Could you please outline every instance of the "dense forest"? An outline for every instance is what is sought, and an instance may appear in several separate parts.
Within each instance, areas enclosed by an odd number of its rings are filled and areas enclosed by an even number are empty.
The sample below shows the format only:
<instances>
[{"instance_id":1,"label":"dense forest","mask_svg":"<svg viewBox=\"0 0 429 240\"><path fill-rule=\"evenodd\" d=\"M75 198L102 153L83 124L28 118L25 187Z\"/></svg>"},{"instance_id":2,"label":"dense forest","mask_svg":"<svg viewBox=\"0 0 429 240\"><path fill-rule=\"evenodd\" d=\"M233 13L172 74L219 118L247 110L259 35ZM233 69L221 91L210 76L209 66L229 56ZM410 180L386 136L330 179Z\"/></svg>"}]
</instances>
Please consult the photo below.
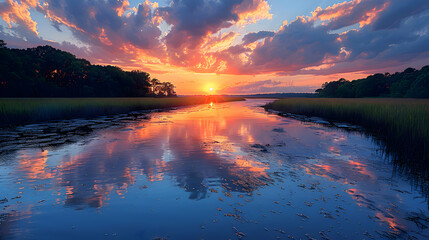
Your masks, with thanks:
<instances>
[{"instance_id":1,"label":"dense forest","mask_svg":"<svg viewBox=\"0 0 429 240\"><path fill-rule=\"evenodd\" d=\"M391 74L387 73L383 74L380 73L369 76L363 79L349 81L343 78L342 78L337 81L327 82L323 84L321 89L316 90L320 97L339 98L351 98L374 97L410 98L429 98L429 66L425 66L420 70L409 68L402 72Z\"/></svg>"},{"instance_id":2,"label":"dense forest","mask_svg":"<svg viewBox=\"0 0 429 240\"><path fill-rule=\"evenodd\" d=\"M117 67L113 66L107 66L93 65L87 60L77 58L73 55L67 52L59 50L49 46L40 46L35 48L21 49L9 49L4 41L0 39L0 97L153 97L176 96L174 89L174 85L168 82L161 82L156 79L151 79L148 73L140 71L124 71Z\"/></svg>"}]
</instances>

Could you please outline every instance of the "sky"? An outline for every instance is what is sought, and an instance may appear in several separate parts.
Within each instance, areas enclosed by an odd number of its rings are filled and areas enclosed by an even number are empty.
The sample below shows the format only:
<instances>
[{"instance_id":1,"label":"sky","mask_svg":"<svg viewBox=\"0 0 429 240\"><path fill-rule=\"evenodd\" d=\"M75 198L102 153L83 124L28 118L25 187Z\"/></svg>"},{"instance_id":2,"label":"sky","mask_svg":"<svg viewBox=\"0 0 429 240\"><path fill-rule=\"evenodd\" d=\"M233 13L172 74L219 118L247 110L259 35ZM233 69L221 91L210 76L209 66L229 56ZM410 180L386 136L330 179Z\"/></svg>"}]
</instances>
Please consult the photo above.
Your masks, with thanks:
<instances>
[{"instance_id":1,"label":"sky","mask_svg":"<svg viewBox=\"0 0 429 240\"><path fill-rule=\"evenodd\" d=\"M361 78L370 74L403 71L406 67L421 68L429 63L429 0L423 0L240 0L34 0L0 0L0 37L12 48L25 48L43 45L49 45L72 53L78 57L88 59L94 64L115 65L127 70L143 70L162 81L173 82L179 95L206 94L210 92L218 94L238 94L288 92L313 92L325 82L337 80L343 77L350 80Z\"/></svg>"}]
</instances>

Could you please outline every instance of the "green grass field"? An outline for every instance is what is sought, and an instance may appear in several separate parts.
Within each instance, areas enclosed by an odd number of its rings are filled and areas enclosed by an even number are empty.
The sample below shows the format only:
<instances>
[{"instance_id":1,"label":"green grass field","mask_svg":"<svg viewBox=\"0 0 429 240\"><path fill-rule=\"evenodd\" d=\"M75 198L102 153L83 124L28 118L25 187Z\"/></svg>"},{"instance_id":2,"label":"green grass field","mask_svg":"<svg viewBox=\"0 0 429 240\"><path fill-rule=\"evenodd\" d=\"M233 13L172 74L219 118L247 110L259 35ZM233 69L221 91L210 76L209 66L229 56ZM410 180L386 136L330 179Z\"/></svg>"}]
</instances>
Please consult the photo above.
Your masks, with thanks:
<instances>
[{"instance_id":1,"label":"green grass field","mask_svg":"<svg viewBox=\"0 0 429 240\"><path fill-rule=\"evenodd\" d=\"M111 115L131 112L141 110L162 109L174 107L202 104L207 104L211 102L215 102L238 101L244 99L238 98L215 96L187 97L165 98L35 98L7 99L9 98L0 99L0 126L4 127L23 124L65 119L80 118L86 118L107 115Z\"/></svg>"},{"instance_id":2,"label":"green grass field","mask_svg":"<svg viewBox=\"0 0 429 240\"><path fill-rule=\"evenodd\" d=\"M419 99L343 99L336 98L334 99L314 98L316 99L302 98L290 98L278 100L265 106L265 108L276 110L282 112L304 115L321 117L330 121L351 123L364 127L368 132L384 142L385 152L392 154L397 161L413 161L413 163L419 163L417 168L425 168L423 175L429 175L429 135L429 100Z\"/></svg>"}]
</instances>

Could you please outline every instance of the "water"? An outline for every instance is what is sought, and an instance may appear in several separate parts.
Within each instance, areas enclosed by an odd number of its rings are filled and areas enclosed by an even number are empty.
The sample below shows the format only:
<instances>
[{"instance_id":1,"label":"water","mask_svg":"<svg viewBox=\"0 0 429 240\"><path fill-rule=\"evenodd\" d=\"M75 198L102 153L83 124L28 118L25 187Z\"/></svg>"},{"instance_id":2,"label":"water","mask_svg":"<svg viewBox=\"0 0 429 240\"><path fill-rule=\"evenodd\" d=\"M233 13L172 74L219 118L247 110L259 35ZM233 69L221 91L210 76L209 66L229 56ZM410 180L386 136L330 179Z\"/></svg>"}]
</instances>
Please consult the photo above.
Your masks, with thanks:
<instances>
[{"instance_id":1,"label":"water","mask_svg":"<svg viewBox=\"0 0 429 240\"><path fill-rule=\"evenodd\" d=\"M378 146L369 138L357 133L282 117L266 112L261 108L269 100L247 100L249 101L195 106L163 112L153 112L144 117L121 117L71 121L22 127L2 134L14 139L0 145L8 151L0 156L0 239L277 239L428 239L429 218L427 201L410 183L408 177L393 173L393 166L383 159ZM55 127L64 130L67 126L76 126L80 129L59 135ZM90 126L98 131L87 130Z\"/></svg>"}]
</instances>

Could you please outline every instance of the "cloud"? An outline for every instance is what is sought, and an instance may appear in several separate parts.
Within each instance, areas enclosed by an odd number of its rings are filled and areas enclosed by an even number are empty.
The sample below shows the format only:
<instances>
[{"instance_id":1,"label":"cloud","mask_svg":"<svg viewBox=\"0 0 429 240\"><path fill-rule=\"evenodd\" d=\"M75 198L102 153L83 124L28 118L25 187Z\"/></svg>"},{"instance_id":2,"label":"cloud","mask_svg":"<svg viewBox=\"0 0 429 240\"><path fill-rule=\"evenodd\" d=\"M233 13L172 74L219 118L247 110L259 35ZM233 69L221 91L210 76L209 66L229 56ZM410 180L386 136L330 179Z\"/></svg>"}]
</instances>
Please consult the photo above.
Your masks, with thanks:
<instances>
[{"instance_id":1,"label":"cloud","mask_svg":"<svg viewBox=\"0 0 429 240\"><path fill-rule=\"evenodd\" d=\"M217 58L227 63L222 73L239 74L252 74L275 73L279 75L293 75L304 74L321 75L373 69L382 69L394 66L401 66L405 63L410 63L424 59L428 59L429 45L424 43L429 41L429 26L425 23L429 22L429 7L424 1L412 0L419 8L413 7L403 8L404 13L394 17L390 15L402 5L398 0L377 0L373 1L365 0L355 0L334 5L325 9L317 8L310 17L300 17L288 24L283 25L279 30L274 33L267 32L251 33L245 36L242 43L217 54ZM386 16L390 16L396 27L381 28L377 26L385 20ZM264 37L264 41L253 46L247 45ZM342 32L334 31L346 27L353 29ZM357 24L361 26L356 29L351 28Z\"/></svg>"},{"instance_id":2,"label":"cloud","mask_svg":"<svg viewBox=\"0 0 429 240\"><path fill-rule=\"evenodd\" d=\"M30 46L47 44L71 51L78 56L87 58L98 63L109 64L162 72L167 68L184 69L188 71L227 74L244 74L248 75L265 74L290 75L304 74L321 75L399 66L429 58L429 25L429 2L425 0L351 0L324 8L316 8L310 16L303 16L281 26L277 31L257 31L241 35L247 25L265 19L271 19L270 6L266 0L172 0L168 6L159 7L157 3L146 0L136 6L132 6L128 0L99 0L85 1L63 0L7 0L0 3L0 16L9 25L9 29L0 29L1 37L11 46ZM45 15L58 30L66 26L83 47L77 47L70 43L54 43L39 36L37 30L37 24L31 16L32 11L37 11Z\"/></svg>"},{"instance_id":3,"label":"cloud","mask_svg":"<svg viewBox=\"0 0 429 240\"><path fill-rule=\"evenodd\" d=\"M275 34L275 32L269 31L260 31L258 32L254 32L246 34L243 38L243 43L244 45L248 45L249 44L268 37L273 37Z\"/></svg>"},{"instance_id":4,"label":"cloud","mask_svg":"<svg viewBox=\"0 0 429 240\"><path fill-rule=\"evenodd\" d=\"M56 24L63 24L71 28L78 39L85 43L102 47L112 51L121 51L123 47L130 44L134 47L152 52L161 49L161 44L158 38L161 34L153 12L151 2L145 1L132 10L129 7L129 1L106 1L102 0L82 1L58 0L46 0L43 4L42 11Z\"/></svg>"},{"instance_id":5,"label":"cloud","mask_svg":"<svg viewBox=\"0 0 429 240\"><path fill-rule=\"evenodd\" d=\"M328 74L340 72L365 71L371 70L376 71L379 69L388 68L409 64L409 66L415 62L419 62L424 59L429 60L429 45L426 43L429 42L429 26L425 23L429 22L429 9L426 10L402 20L396 27L378 28L379 19L384 19L385 14L390 15L390 12L381 13L377 21L358 30L353 30L341 35L341 43L343 48L349 55L341 61L336 62L332 67L318 71L308 71L309 73ZM392 22L397 22L396 18L391 18ZM403 18L398 15L398 19ZM388 6L392 6L393 2Z\"/></svg>"},{"instance_id":6,"label":"cloud","mask_svg":"<svg viewBox=\"0 0 429 240\"><path fill-rule=\"evenodd\" d=\"M237 83L233 86L227 87L221 90L223 93L230 94L246 94L263 93L296 92L311 92L315 90L314 88L307 86L294 86L292 82L288 81L284 82L283 81L267 80L258 81L249 83L245 82L246 83Z\"/></svg>"},{"instance_id":7,"label":"cloud","mask_svg":"<svg viewBox=\"0 0 429 240\"><path fill-rule=\"evenodd\" d=\"M394 28L400 27L401 23L408 18L421 14L429 9L429 1L425 0L409 0L405 1L401 0L391 0L387 1L388 5L383 14L380 15L377 20L373 26L375 31L376 30Z\"/></svg>"},{"instance_id":8,"label":"cloud","mask_svg":"<svg viewBox=\"0 0 429 240\"><path fill-rule=\"evenodd\" d=\"M232 43L236 38L239 35L235 32L229 32L224 34L220 34L216 36L210 36L206 41L202 47L204 52L215 52L221 50L227 49Z\"/></svg>"},{"instance_id":9,"label":"cloud","mask_svg":"<svg viewBox=\"0 0 429 240\"><path fill-rule=\"evenodd\" d=\"M238 74L255 74L297 71L310 66L317 66L324 63L327 59L341 55L341 45L338 39L338 34L330 33L328 27L321 25L315 26L313 21L303 17L298 17L295 21L283 26L276 33L264 32L252 33L245 36L241 45L231 47L228 49L217 54L217 58L227 62L227 67L223 73ZM263 42L251 47L246 45L264 37L268 37Z\"/></svg>"},{"instance_id":10,"label":"cloud","mask_svg":"<svg viewBox=\"0 0 429 240\"><path fill-rule=\"evenodd\" d=\"M389 4L391 2L384 0L352 0L354 1L340 3L323 9L319 7L314 11L312 13L312 21L321 21L323 25L326 25L330 30L334 30L349 26L351 26L358 23L360 27L370 24L377 18L379 13L383 11Z\"/></svg>"},{"instance_id":11,"label":"cloud","mask_svg":"<svg viewBox=\"0 0 429 240\"><path fill-rule=\"evenodd\" d=\"M96 63L118 65L130 69L137 69L150 71L154 63L161 63L160 59L165 59L165 49L160 39L162 33L159 27L159 18L154 12L157 5L147 0L135 7L131 8L128 1L106 1L102 0L84 1L58 0L45 0L39 11L46 15L51 21L55 25L59 26L64 25L68 27L76 38L88 47L90 52L85 55L76 55L87 58Z\"/></svg>"},{"instance_id":12,"label":"cloud","mask_svg":"<svg viewBox=\"0 0 429 240\"><path fill-rule=\"evenodd\" d=\"M0 2L0 16L3 20L7 22L10 28L12 28L12 22L19 25L24 27L23 28L31 31L36 34L38 34L37 29L37 23L31 19L30 12L29 13L30 8L37 6L37 1L31 0L13 1L15 0L7 0L4 2Z\"/></svg>"},{"instance_id":13,"label":"cloud","mask_svg":"<svg viewBox=\"0 0 429 240\"><path fill-rule=\"evenodd\" d=\"M281 84L282 83L278 81L268 80L262 80L264 81L260 81L249 83L238 83L233 86L222 89L222 92L229 93L244 93L259 92L260 89L265 86L277 86Z\"/></svg>"},{"instance_id":14,"label":"cloud","mask_svg":"<svg viewBox=\"0 0 429 240\"><path fill-rule=\"evenodd\" d=\"M256 22L261 19L270 18L269 7L265 0L173 0L169 6L160 8L156 11L167 23L172 26L171 30L165 38L166 46L168 50L169 62L179 66L190 66L203 65L209 68L213 65L208 63L210 57L204 56L204 53L199 51L201 46L205 44L209 40L211 35L219 32L220 30L228 28L236 24L243 25Z\"/></svg>"},{"instance_id":15,"label":"cloud","mask_svg":"<svg viewBox=\"0 0 429 240\"><path fill-rule=\"evenodd\" d=\"M315 27L312 22L303 18L299 18L288 25L282 27L272 38L265 40L263 44L257 47L253 52L250 58L250 68L258 67L259 72L286 71L293 71L301 69L305 67L322 64L324 59L329 57L338 55L341 47L337 40L337 35L328 33L328 29L324 26L319 26Z\"/></svg>"},{"instance_id":16,"label":"cloud","mask_svg":"<svg viewBox=\"0 0 429 240\"><path fill-rule=\"evenodd\" d=\"M80 57L87 57L91 60L99 63L119 65L138 68L144 63L148 64L161 61L159 59L165 58L165 49L160 40L161 31L158 27L160 23L158 16L154 14L154 8L158 6L148 0L131 9L128 0L113 0L107 1L103 0L83 1L61 0L22 0L18 2L8 0L0 5L0 15L9 25L11 31L2 30L2 38L8 41L9 46L32 46L43 43L58 47L71 45L50 42L37 35L36 22L30 17L30 10L38 11L51 21L52 25L60 32L60 26L65 26L69 28L76 39L88 48L76 47L74 49L86 49L83 51L72 52ZM60 49L67 50L71 48L64 48Z\"/></svg>"},{"instance_id":17,"label":"cloud","mask_svg":"<svg viewBox=\"0 0 429 240\"><path fill-rule=\"evenodd\" d=\"M239 26L241 26L249 24L258 22L259 20L268 19L272 19L272 14L270 14L270 7L268 3L264 0L248 0L246 1L242 1L242 3L236 6L234 10L238 15L239 19L239 20L236 24Z\"/></svg>"}]
</instances>

